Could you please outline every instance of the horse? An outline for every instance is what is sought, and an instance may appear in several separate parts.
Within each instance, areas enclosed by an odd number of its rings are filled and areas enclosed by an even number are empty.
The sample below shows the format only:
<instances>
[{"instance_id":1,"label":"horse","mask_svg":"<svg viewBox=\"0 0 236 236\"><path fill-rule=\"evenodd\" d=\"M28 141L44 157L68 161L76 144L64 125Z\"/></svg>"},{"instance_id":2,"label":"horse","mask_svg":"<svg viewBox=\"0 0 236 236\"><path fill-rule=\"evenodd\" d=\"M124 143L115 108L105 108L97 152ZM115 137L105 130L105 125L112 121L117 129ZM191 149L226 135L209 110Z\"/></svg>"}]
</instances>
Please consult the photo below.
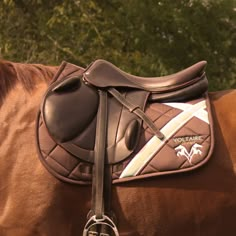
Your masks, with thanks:
<instances>
[{"instance_id":1,"label":"horse","mask_svg":"<svg viewBox=\"0 0 236 236\"><path fill-rule=\"evenodd\" d=\"M0 236L75 236L82 235L83 230L90 207L91 191L91 186L74 185L62 182L48 173L39 161L35 143L35 121L42 97L58 67L35 64L16 63L8 61L0 61L0 122L1 126L0 139ZM235 219L236 215L236 147L235 143L236 137L236 90L228 90L209 93L214 125L214 134L215 144L212 156L208 162L200 168L190 172L172 175L154 177L125 183L116 184L112 186L112 208L116 216L117 226L121 236L134 236L149 235L168 236L176 234L198 236L209 235L234 235L236 231Z\"/></svg>"}]
</instances>

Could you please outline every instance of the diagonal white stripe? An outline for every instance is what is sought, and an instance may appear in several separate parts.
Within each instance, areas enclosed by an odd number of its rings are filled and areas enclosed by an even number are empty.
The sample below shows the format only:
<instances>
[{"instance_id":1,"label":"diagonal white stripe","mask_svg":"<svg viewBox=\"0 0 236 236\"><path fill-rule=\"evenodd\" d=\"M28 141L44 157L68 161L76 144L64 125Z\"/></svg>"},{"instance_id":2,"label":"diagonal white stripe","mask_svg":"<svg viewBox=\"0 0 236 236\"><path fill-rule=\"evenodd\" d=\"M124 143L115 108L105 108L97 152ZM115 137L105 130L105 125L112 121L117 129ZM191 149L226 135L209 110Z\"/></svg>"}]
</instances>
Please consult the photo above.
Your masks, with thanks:
<instances>
[{"instance_id":1,"label":"diagonal white stripe","mask_svg":"<svg viewBox=\"0 0 236 236\"><path fill-rule=\"evenodd\" d=\"M193 117L200 111L206 108L206 104L205 100L195 104L191 106L175 117L161 129L161 131L165 136L165 140L162 141L155 136L153 136L134 158L133 158L121 174L120 177L121 178L136 176L139 172L153 157L164 145L174 134L177 131Z\"/></svg>"},{"instance_id":2,"label":"diagonal white stripe","mask_svg":"<svg viewBox=\"0 0 236 236\"><path fill-rule=\"evenodd\" d=\"M164 104L172 107L175 108L182 110L184 110L188 109L192 106L193 106L192 104L182 103L164 103ZM208 113L206 110L203 109L201 110L195 114L195 116L208 124L209 124Z\"/></svg>"}]
</instances>

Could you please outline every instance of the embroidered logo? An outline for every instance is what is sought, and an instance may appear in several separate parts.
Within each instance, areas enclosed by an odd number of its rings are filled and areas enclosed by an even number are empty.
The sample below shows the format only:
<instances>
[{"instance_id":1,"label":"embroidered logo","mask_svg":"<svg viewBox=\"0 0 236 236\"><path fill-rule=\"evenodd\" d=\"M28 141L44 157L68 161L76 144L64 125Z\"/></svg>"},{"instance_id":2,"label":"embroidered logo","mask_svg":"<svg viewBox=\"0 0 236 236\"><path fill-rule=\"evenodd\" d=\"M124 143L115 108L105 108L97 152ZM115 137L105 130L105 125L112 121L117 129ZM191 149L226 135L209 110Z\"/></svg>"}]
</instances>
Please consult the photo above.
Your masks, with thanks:
<instances>
[{"instance_id":1,"label":"embroidered logo","mask_svg":"<svg viewBox=\"0 0 236 236\"><path fill-rule=\"evenodd\" d=\"M190 164L192 164L192 160L193 156L197 154L201 155L202 154L201 147L202 149L202 145L195 143L191 148L189 153L186 148L182 145L177 146L175 149L177 151L177 155L178 157L182 156L186 157Z\"/></svg>"},{"instance_id":2,"label":"embroidered logo","mask_svg":"<svg viewBox=\"0 0 236 236\"><path fill-rule=\"evenodd\" d=\"M173 138L174 142L177 143L192 143L198 141L202 141L203 137L200 135L196 135L194 136L187 136L177 137Z\"/></svg>"}]
</instances>

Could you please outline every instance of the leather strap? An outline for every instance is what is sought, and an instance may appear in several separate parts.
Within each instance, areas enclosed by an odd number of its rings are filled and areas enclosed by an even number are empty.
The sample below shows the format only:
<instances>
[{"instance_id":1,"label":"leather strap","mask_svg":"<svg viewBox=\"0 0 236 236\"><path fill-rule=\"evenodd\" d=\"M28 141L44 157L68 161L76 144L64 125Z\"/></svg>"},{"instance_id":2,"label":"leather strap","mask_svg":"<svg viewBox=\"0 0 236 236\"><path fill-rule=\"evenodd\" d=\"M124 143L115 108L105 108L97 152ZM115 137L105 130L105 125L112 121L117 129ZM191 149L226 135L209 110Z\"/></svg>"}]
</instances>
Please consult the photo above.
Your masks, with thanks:
<instances>
[{"instance_id":1,"label":"leather strap","mask_svg":"<svg viewBox=\"0 0 236 236\"><path fill-rule=\"evenodd\" d=\"M98 90L99 96L99 106L97 114L97 120L95 146L94 150L95 154L92 185L92 206L91 211L88 216L89 218L86 224L83 232L83 236L103 235L110 236L119 236L117 228L112 219L105 214L110 213L111 191L111 174L108 166L105 166L106 150L107 123L108 114L107 109L107 91ZM106 177L106 181L104 183L104 177ZM104 195L106 191L106 196Z\"/></svg>"},{"instance_id":2,"label":"leather strap","mask_svg":"<svg viewBox=\"0 0 236 236\"><path fill-rule=\"evenodd\" d=\"M150 129L158 138L162 140L165 138L163 133L160 132L160 131L155 125L152 121L140 108L140 107L135 104L134 104L121 94L120 92L113 88L109 88L108 91L111 94L124 106L131 112L133 113L143 120L145 123Z\"/></svg>"},{"instance_id":3,"label":"leather strap","mask_svg":"<svg viewBox=\"0 0 236 236\"><path fill-rule=\"evenodd\" d=\"M106 152L105 154L106 146L106 137L107 127L106 129L107 121L107 92L100 90L98 91L100 100L99 105L97 116L96 136L95 143L95 147L94 151L95 155L94 162L94 172L92 184L92 210L94 214L97 219L102 219L104 214L104 170L105 160Z\"/></svg>"}]
</instances>

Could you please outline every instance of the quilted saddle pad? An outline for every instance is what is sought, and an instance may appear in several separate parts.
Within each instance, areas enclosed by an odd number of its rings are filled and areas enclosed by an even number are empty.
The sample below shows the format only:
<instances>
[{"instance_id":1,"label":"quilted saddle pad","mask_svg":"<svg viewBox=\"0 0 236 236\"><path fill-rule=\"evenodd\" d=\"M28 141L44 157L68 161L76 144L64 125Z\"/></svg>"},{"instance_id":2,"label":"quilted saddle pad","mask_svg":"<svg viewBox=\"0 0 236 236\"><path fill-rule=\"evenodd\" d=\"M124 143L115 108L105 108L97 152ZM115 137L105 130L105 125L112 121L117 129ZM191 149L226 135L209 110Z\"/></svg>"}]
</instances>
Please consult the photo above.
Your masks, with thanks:
<instances>
[{"instance_id":1,"label":"quilted saddle pad","mask_svg":"<svg viewBox=\"0 0 236 236\"><path fill-rule=\"evenodd\" d=\"M111 166L113 183L117 183L134 180L148 178L156 176L173 174L191 171L201 166L208 161L212 153L213 147L213 126L209 99L206 91L196 98L185 99L184 101L167 101L147 102L144 112L160 130L164 134L165 138L163 141L157 138L146 124L142 123L141 129L138 135L137 143L132 153L121 160L111 163L105 164ZM42 114L42 106L37 119L36 135L37 139L37 144L40 160L49 172L61 180L66 182L78 184L91 184L93 169L93 163L79 156L64 147L63 142L58 142L49 131ZM60 83L71 77L80 77L84 74L84 69L64 61L47 92L57 83ZM94 134L93 130L96 118L96 113L94 118L81 135L71 140L74 146L81 146L81 141L79 145L77 140L88 140L93 138ZM72 107L80 106L79 102L74 100L71 105ZM63 99L63 95L57 94ZM82 103L86 103L86 97ZM83 148L86 148L86 141L85 143Z\"/></svg>"}]
</instances>

